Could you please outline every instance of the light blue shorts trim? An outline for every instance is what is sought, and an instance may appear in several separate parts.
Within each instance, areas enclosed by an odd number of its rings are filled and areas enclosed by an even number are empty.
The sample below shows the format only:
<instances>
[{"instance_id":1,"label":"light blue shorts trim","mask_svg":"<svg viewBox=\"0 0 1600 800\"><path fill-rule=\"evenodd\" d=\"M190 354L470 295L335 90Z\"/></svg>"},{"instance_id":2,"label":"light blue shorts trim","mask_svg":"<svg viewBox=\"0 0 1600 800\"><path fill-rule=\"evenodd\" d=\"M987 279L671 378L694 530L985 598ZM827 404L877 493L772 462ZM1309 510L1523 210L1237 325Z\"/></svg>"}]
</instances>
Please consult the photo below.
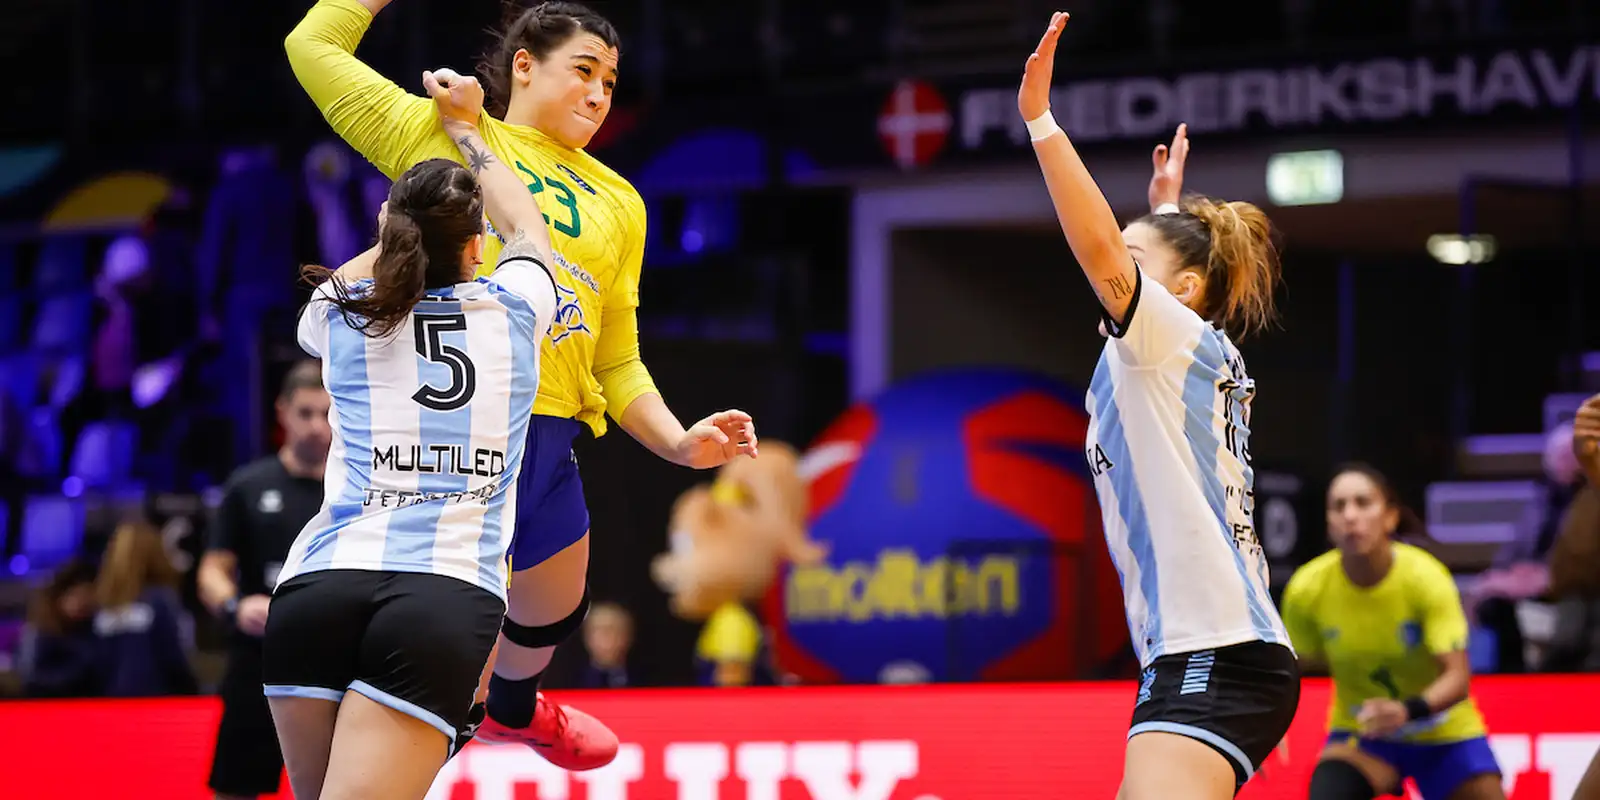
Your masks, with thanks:
<instances>
[{"instance_id":1,"label":"light blue shorts trim","mask_svg":"<svg viewBox=\"0 0 1600 800\"><path fill-rule=\"evenodd\" d=\"M441 717L412 703L396 697L357 679L350 684L350 690L358 693L378 703L424 722L441 731L453 747L457 731Z\"/></svg>"},{"instance_id":2,"label":"light blue shorts trim","mask_svg":"<svg viewBox=\"0 0 1600 800\"><path fill-rule=\"evenodd\" d=\"M1175 734L1198 740L1214 747L1226 754L1242 770L1246 780L1254 776L1254 768L1251 761L1240 748L1217 734L1191 725L1161 721L1149 721L1131 727L1128 733L1128 739L1142 732L1162 732Z\"/></svg>"},{"instance_id":3,"label":"light blue shorts trim","mask_svg":"<svg viewBox=\"0 0 1600 800\"><path fill-rule=\"evenodd\" d=\"M383 705L424 722L441 731L453 747L456 737L456 730L442 718L416 705L378 689L363 681L357 680L350 684L348 691L353 691ZM263 692L266 697L293 697L324 700L336 703L342 702L345 692L324 687L280 685L264 685Z\"/></svg>"},{"instance_id":4,"label":"light blue shorts trim","mask_svg":"<svg viewBox=\"0 0 1600 800\"><path fill-rule=\"evenodd\" d=\"M341 701L344 695L343 691L321 687L285 685L264 685L263 694L267 697L294 697L325 700L337 703Z\"/></svg>"}]
</instances>

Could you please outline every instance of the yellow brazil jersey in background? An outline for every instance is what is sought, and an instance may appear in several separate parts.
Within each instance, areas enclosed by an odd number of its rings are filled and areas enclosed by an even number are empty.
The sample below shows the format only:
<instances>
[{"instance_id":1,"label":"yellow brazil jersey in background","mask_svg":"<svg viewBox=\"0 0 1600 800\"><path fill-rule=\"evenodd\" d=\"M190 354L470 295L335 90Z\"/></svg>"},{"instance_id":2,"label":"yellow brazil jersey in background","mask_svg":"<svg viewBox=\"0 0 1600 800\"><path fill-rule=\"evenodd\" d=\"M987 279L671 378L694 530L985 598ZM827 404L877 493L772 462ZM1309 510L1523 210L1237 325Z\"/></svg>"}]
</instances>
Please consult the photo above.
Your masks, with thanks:
<instances>
[{"instance_id":1,"label":"yellow brazil jersey in background","mask_svg":"<svg viewBox=\"0 0 1600 800\"><path fill-rule=\"evenodd\" d=\"M1338 550L1327 552L1301 567L1292 577L1283 595L1282 615L1293 644L1300 657L1327 663L1335 689L1329 725L1331 731L1358 731L1355 715L1365 699L1377 698L1404 699L1419 694L1441 674L1436 656L1466 649L1468 628L1454 580L1444 565L1420 547L1396 543L1391 571L1376 585L1367 589L1353 584L1343 569ZM1392 739L1417 743L1447 743L1483 736L1486 728L1471 696L1434 716L1407 724Z\"/></svg>"},{"instance_id":2,"label":"yellow brazil jersey in background","mask_svg":"<svg viewBox=\"0 0 1600 800\"><path fill-rule=\"evenodd\" d=\"M485 117L479 131L492 151L527 184L545 215L556 254L557 308L550 335L543 345L539 391L532 413L580 419L600 435L607 409L617 419L637 397L656 390L639 357L636 311L646 225L645 206L634 187L585 151L567 148L537 130ZM463 161L455 144L444 132L431 99L408 93L355 58L354 51L373 17L357 0L320 0L285 41L291 64L299 80L336 133L393 180L419 162L436 157ZM501 243L492 237L483 256L485 266L496 263Z\"/></svg>"}]
</instances>

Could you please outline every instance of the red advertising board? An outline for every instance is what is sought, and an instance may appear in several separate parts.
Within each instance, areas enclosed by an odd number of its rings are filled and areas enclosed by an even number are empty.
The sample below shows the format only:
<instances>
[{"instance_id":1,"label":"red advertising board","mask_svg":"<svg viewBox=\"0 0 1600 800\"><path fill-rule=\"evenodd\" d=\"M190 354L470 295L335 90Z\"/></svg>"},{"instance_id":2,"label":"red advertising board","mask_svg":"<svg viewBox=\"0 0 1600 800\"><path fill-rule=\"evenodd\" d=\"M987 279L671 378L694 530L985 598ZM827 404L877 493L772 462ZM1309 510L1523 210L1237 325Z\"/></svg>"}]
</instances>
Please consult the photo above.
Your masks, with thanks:
<instances>
[{"instance_id":1,"label":"red advertising board","mask_svg":"<svg viewBox=\"0 0 1600 800\"><path fill-rule=\"evenodd\" d=\"M646 690L562 693L561 698L609 721L625 742L616 762L604 769L582 774L565 774L523 748L473 745L447 765L428 800L970 800L1114 796L1121 775L1123 741L1136 687L1130 683L845 687L757 690ZM0 702L0 796L20 798L202 798L219 707L213 698L138 701ZM1566 800L1600 743L1600 676L1478 677L1473 690L1492 729L1491 741L1504 772L1510 800ZM1309 681L1288 744L1289 762L1273 760L1241 796L1253 800L1302 798L1322 740L1329 689L1324 681Z\"/></svg>"}]
</instances>

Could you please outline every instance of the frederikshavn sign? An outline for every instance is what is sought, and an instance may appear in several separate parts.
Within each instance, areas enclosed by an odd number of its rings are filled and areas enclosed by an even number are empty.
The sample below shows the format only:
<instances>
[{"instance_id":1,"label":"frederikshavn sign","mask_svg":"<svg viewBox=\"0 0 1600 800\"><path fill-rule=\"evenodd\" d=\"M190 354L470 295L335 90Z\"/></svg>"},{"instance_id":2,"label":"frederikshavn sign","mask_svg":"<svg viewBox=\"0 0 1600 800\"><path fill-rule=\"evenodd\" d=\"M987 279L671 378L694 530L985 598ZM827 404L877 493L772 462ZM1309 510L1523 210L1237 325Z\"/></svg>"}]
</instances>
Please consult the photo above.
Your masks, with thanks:
<instances>
[{"instance_id":1,"label":"frederikshavn sign","mask_svg":"<svg viewBox=\"0 0 1600 800\"><path fill-rule=\"evenodd\" d=\"M1187 122L1192 133L1298 129L1394 122L1443 116L1480 116L1553 111L1600 99L1600 44L1565 49L1515 49L1434 59L1389 57L1324 64L1190 73L1168 78L1142 77L1102 80L1059 81L1052 94L1052 109L1061 126L1078 142L1162 138L1179 122ZM955 137L964 149L976 149L1000 131L1018 146L1027 143L1027 133L1017 113L1015 87L972 89L958 96Z\"/></svg>"}]
</instances>

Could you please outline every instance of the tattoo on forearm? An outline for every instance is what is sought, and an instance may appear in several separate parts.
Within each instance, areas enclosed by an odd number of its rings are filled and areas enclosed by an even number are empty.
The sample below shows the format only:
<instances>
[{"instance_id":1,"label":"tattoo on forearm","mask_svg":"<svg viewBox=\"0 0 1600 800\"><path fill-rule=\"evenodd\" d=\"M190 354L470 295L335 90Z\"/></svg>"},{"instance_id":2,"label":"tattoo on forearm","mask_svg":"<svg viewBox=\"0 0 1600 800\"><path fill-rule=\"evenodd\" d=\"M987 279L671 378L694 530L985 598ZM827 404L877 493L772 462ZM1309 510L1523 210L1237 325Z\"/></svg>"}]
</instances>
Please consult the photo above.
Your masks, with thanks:
<instances>
[{"instance_id":1,"label":"tattoo on forearm","mask_svg":"<svg viewBox=\"0 0 1600 800\"><path fill-rule=\"evenodd\" d=\"M485 149L479 149L472 141L472 137L464 136L456 141L467 157L467 165L474 174L479 174L494 161L494 155Z\"/></svg>"},{"instance_id":2,"label":"tattoo on forearm","mask_svg":"<svg viewBox=\"0 0 1600 800\"><path fill-rule=\"evenodd\" d=\"M1120 299L1132 296L1134 286L1133 282L1125 275L1119 275L1103 281L1108 287L1110 291L1110 297L1113 299Z\"/></svg>"}]
</instances>

